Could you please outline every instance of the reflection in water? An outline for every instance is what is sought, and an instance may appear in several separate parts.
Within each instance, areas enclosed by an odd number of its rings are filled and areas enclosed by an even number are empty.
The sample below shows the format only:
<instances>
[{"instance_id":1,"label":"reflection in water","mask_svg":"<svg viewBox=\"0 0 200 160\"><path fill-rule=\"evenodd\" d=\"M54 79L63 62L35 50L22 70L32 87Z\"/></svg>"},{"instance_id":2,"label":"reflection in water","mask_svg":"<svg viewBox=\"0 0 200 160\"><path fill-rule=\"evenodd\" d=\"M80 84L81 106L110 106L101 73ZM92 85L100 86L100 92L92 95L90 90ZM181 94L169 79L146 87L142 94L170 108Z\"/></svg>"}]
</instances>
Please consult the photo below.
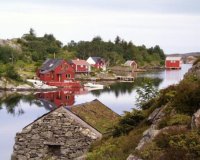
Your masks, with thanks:
<instances>
[{"instance_id":1,"label":"reflection in water","mask_svg":"<svg viewBox=\"0 0 200 160\"><path fill-rule=\"evenodd\" d=\"M153 82L151 83L156 87L160 86L159 85L162 81L162 79L158 78L154 78L154 79L152 78L144 77L140 77L136 79L135 80L135 81L131 83L129 82L120 82L112 84L109 88L105 88L102 90L94 90L90 92L95 96L98 97L102 94L105 93L114 93L117 99L120 96L122 96L126 94L129 94L130 95L133 91L134 90L138 87L140 87L144 84L143 83L149 80Z\"/></svg>"},{"instance_id":2,"label":"reflection in water","mask_svg":"<svg viewBox=\"0 0 200 160\"><path fill-rule=\"evenodd\" d=\"M35 96L33 94L23 95L25 94L16 93L12 93L14 94L9 94L6 96L5 97L1 97L0 102L0 107L1 109L3 105L4 105L7 111L7 113L11 114L15 116L16 115L18 116L24 114L23 106L20 105L20 102L26 103L30 105L35 104L39 106L41 106L39 103L38 105L36 101L35 100Z\"/></svg>"},{"instance_id":3,"label":"reflection in water","mask_svg":"<svg viewBox=\"0 0 200 160\"><path fill-rule=\"evenodd\" d=\"M85 94L89 91L82 89L84 88L70 88L68 89L63 89L55 91L45 92L40 92L35 94L36 97L47 110L51 110L57 107L64 106L72 106L75 102L75 95L78 95Z\"/></svg>"}]
</instances>

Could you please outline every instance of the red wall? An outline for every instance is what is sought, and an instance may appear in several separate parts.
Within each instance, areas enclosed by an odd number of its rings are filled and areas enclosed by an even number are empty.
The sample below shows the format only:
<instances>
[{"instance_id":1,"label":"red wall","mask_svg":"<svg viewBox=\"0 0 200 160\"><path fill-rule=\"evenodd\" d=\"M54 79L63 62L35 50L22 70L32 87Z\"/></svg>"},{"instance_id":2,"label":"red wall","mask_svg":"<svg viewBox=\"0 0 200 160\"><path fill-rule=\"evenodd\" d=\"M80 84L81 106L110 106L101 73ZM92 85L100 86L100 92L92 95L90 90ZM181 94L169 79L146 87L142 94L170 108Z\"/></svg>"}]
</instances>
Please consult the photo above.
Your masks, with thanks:
<instances>
[{"instance_id":1,"label":"red wall","mask_svg":"<svg viewBox=\"0 0 200 160\"><path fill-rule=\"evenodd\" d=\"M88 72L89 67L85 65L82 65L82 68L81 65L72 64L73 69L77 72Z\"/></svg>"},{"instance_id":2,"label":"red wall","mask_svg":"<svg viewBox=\"0 0 200 160\"><path fill-rule=\"evenodd\" d=\"M166 60L165 65L166 68L181 68L180 63L181 62L177 60L177 61Z\"/></svg>"},{"instance_id":3,"label":"red wall","mask_svg":"<svg viewBox=\"0 0 200 160\"><path fill-rule=\"evenodd\" d=\"M100 69L98 68L103 68L104 64L105 65L103 61L98 61L94 66L94 67Z\"/></svg>"},{"instance_id":4,"label":"red wall","mask_svg":"<svg viewBox=\"0 0 200 160\"><path fill-rule=\"evenodd\" d=\"M40 80L45 81L49 81L64 82L66 80L71 80L75 78L75 72L71 65L67 63L67 62L63 60L63 62L52 71L48 72L49 73L41 74L39 73L38 75L40 79ZM68 74L70 75L70 78L65 76ZM58 75L61 74L60 76Z\"/></svg>"}]
</instances>

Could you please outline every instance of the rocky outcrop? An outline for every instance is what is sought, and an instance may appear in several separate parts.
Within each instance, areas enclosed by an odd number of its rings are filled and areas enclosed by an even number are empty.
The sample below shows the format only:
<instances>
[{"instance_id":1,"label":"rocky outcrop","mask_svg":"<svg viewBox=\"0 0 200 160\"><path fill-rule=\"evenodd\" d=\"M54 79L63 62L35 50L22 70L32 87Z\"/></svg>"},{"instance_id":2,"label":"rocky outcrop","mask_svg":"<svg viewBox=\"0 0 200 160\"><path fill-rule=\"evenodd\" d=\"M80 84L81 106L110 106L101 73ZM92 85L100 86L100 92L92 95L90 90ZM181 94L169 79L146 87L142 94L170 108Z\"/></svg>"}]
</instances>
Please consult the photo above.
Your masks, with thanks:
<instances>
[{"instance_id":1,"label":"rocky outcrop","mask_svg":"<svg viewBox=\"0 0 200 160\"><path fill-rule=\"evenodd\" d=\"M190 69L189 69L188 73L185 74L186 79L188 76L188 78L191 77L195 78L200 79L200 62L196 64Z\"/></svg>"},{"instance_id":2,"label":"rocky outcrop","mask_svg":"<svg viewBox=\"0 0 200 160\"><path fill-rule=\"evenodd\" d=\"M9 81L5 78L0 78L0 89L3 90L12 90L16 91L14 90L18 91L33 90L50 90L57 89L57 87L55 86L50 86L43 83L39 84L33 82L31 81L32 84L33 83L33 85L25 84L17 84L17 83L13 81ZM37 80L32 80L34 81L35 81ZM30 82L30 81L27 81L29 82Z\"/></svg>"},{"instance_id":3,"label":"rocky outcrop","mask_svg":"<svg viewBox=\"0 0 200 160\"><path fill-rule=\"evenodd\" d=\"M143 134L143 136L138 145L136 148L136 150L138 150L142 149L143 146L147 143L151 142L160 132L160 130L158 128L158 124L165 115L163 111L164 111L164 110L167 106L168 105L161 107L156 109L151 113L147 119L151 124L151 125Z\"/></svg>"},{"instance_id":4,"label":"rocky outcrop","mask_svg":"<svg viewBox=\"0 0 200 160\"><path fill-rule=\"evenodd\" d=\"M13 39L9 40L9 39L6 40L0 39L0 46L8 46L14 49L21 51L21 47L18 43L17 45L17 39Z\"/></svg>"},{"instance_id":5,"label":"rocky outcrop","mask_svg":"<svg viewBox=\"0 0 200 160\"><path fill-rule=\"evenodd\" d=\"M138 157L131 154L132 155L128 155L130 156L126 159L129 160L141 160L143 159L139 158Z\"/></svg>"},{"instance_id":6,"label":"rocky outcrop","mask_svg":"<svg viewBox=\"0 0 200 160\"><path fill-rule=\"evenodd\" d=\"M192 129L199 128L200 128L200 109L195 113L194 114L192 117L191 127Z\"/></svg>"},{"instance_id":7,"label":"rocky outcrop","mask_svg":"<svg viewBox=\"0 0 200 160\"><path fill-rule=\"evenodd\" d=\"M91 143L96 140L102 136L99 132L86 123L78 117L63 107L61 107L41 117L23 129L21 133L17 133L16 135L14 149L12 157L12 160L29 160L58 159L64 159L62 160L70 159L84 159L84 153L86 153Z\"/></svg>"}]
</instances>

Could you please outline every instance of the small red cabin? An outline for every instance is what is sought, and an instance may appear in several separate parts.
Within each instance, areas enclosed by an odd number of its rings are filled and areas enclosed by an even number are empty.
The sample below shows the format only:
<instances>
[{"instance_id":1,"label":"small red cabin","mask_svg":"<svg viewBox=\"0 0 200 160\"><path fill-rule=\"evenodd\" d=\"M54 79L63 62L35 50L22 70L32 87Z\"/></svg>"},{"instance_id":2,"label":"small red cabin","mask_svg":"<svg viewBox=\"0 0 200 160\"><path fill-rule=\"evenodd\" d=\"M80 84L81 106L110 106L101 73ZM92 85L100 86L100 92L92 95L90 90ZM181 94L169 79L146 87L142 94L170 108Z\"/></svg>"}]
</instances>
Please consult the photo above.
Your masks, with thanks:
<instances>
[{"instance_id":1,"label":"small red cabin","mask_svg":"<svg viewBox=\"0 0 200 160\"><path fill-rule=\"evenodd\" d=\"M87 61L79 59L75 59L77 60L71 60L70 63L71 65L74 69L76 73L86 73L90 72L90 65Z\"/></svg>"},{"instance_id":2,"label":"small red cabin","mask_svg":"<svg viewBox=\"0 0 200 160\"><path fill-rule=\"evenodd\" d=\"M87 60L88 63L94 67L98 69L101 69L105 71L106 69L106 63L104 59L100 57L89 57Z\"/></svg>"},{"instance_id":3,"label":"small red cabin","mask_svg":"<svg viewBox=\"0 0 200 160\"><path fill-rule=\"evenodd\" d=\"M180 57L167 57L165 61L165 68L168 69L181 69L182 62L182 58Z\"/></svg>"},{"instance_id":4,"label":"small red cabin","mask_svg":"<svg viewBox=\"0 0 200 160\"><path fill-rule=\"evenodd\" d=\"M72 80L74 80L75 72L71 65L66 61L65 60L57 59L47 59L43 64L39 70L38 68L37 75L41 81L48 82L64 82Z\"/></svg>"}]
</instances>

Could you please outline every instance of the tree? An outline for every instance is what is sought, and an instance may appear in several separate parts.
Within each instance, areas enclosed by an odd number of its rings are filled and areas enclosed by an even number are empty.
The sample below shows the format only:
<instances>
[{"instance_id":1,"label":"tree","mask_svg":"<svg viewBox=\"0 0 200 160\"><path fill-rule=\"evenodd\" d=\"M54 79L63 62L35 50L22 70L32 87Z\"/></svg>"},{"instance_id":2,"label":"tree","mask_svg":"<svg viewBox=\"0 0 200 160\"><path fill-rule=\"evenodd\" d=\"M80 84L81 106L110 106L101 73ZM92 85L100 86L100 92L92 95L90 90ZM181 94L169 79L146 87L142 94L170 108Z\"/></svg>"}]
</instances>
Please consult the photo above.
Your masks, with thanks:
<instances>
[{"instance_id":1,"label":"tree","mask_svg":"<svg viewBox=\"0 0 200 160\"><path fill-rule=\"evenodd\" d=\"M35 32L33 28L30 28L29 32L29 36L30 35L35 37L36 36Z\"/></svg>"},{"instance_id":2,"label":"tree","mask_svg":"<svg viewBox=\"0 0 200 160\"><path fill-rule=\"evenodd\" d=\"M140 108L145 109L147 108L143 108L144 105L152 99L156 97L157 96L159 92L158 93L158 88L157 88L153 85L153 81L152 81L148 79L146 79L143 83L141 87L136 90L136 91L138 95L137 99L136 97L137 104L136 105Z\"/></svg>"}]
</instances>

